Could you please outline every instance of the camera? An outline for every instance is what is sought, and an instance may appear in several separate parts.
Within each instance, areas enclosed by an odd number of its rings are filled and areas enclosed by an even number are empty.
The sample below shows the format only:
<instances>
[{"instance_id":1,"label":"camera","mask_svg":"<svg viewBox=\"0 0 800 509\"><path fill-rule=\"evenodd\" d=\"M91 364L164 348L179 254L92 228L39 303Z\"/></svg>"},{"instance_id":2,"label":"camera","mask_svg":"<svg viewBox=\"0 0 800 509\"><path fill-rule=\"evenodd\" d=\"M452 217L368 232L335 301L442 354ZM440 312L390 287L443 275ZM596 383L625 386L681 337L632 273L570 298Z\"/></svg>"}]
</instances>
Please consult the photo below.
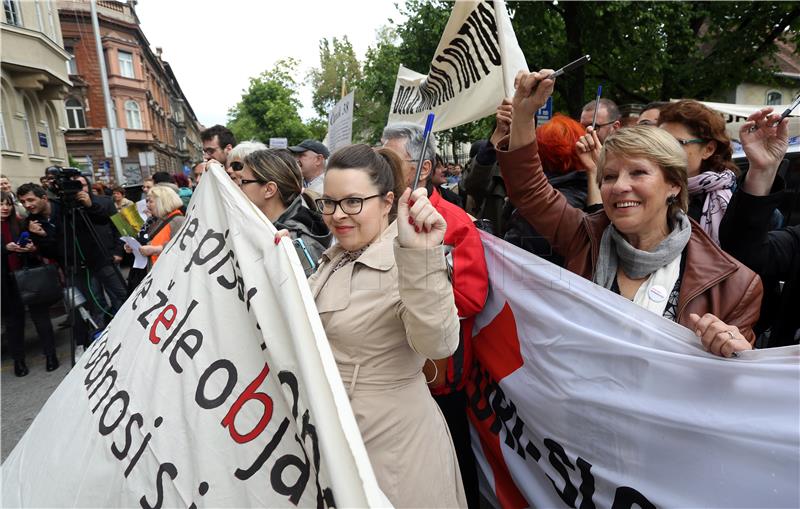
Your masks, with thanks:
<instances>
[{"instance_id":1,"label":"camera","mask_svg":"<svg viewBox=\"0 0 800 509\"><path fill-rule=\"evenodd\" d=\"M76 202L75 197L83 188L83 184L74 178L83 175L79 169L70 167L64 168L57 166L52 166L46 169L46 174L51 181L50 186L51 190L58 196L65 205L72 205Z\"/></svg>"}]
</instances>

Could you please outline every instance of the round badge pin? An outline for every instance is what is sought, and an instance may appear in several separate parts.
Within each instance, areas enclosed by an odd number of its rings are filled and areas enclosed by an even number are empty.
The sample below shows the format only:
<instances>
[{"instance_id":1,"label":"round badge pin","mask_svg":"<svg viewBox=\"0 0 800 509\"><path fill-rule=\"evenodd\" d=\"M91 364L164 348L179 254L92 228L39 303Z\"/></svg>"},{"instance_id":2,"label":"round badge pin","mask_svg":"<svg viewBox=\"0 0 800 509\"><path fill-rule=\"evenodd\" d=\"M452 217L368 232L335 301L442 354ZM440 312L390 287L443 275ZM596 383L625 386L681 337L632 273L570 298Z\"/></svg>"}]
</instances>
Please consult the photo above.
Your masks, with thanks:
<instances>
[{"instance_id":1,"label":"round badge pin","mask_svg":"<svg viewBox=\"0 0 800 509\"><path fill-rule=\"evenodd\" d=\"M659 285L653 285L648 291L648 295L650 300L654 302L660 302L667 298L667 291L663 286Z\"/></svg>"}]
</instances>

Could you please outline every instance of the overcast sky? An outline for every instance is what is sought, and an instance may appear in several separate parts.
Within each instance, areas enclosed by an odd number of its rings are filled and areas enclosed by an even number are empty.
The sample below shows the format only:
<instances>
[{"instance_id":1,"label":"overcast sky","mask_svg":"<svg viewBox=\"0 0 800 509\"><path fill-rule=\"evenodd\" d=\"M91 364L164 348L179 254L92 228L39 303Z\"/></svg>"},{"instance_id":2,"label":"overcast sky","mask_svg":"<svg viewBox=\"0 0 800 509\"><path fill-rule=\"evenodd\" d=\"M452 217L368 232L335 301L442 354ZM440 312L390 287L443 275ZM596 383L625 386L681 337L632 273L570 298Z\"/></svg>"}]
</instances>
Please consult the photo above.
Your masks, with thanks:
<instances>
[{"instance_id":1,"label":"overcast sky","mask_svg":"<svg viewBox=\"0 0 800 509\"><path fill-rule=\"evenodd\" d=\"M323 38L348 36L361 63L369 46L374 46L377 30L391 18L397 23L402 19L394 3L402 0L228 0L221 1L201 0L185 1L139 0L136 9L143 31L153 50L157 47L163 48L162 58L170 63L183 91L200 122L206 126L226 123L228 110L238 102L251 77L271 68L279 59L293 57L301 62L296 81L304 84L308 70L319 65L319 41ZM301 115L305 120L314 116L309 87L303 87L299 97L303 105Z\"/></svg>"}]
</instances>

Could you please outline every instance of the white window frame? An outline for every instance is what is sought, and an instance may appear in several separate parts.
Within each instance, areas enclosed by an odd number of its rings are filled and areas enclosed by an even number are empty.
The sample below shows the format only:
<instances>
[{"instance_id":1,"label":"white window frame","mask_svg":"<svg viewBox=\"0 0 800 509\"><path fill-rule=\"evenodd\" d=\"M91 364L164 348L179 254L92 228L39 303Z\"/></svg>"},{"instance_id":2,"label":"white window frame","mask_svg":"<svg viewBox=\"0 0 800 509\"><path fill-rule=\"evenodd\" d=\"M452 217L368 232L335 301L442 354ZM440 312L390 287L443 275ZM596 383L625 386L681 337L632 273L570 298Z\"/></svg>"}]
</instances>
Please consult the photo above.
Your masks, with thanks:
<instances>
[{"instance_id":1,"label":"white window frame","mask_svg":"<svg viewBox=\"0 0 800 509\"><path fill-rule=\"evenodd\" d=\"M86 124L85 110L83 105L79 99L72 97L66 100L65 103L66 114L68 122L68 129L86 129ZM78 103L78 106L70 106L68 103L73 100ZM74 120L75 127L71 126ZM79 119L83 120L82 125ZM78 111L80 112L80 116L78 116Z\"/></svg>"},{"instance_id":2,"label":"white window frame","mask_svg":"<svg viewBox=\"0 0 800 509\"><path fill-rule=\"evenodd\" d=\"M134 129L139 130L143 129L141 117L141 109L138 103L133 100L127 100L124 105L126 120L126 124L129 129Z\"/></svg>"},{"instance_id":3,"label":"white window frame","mask_svg":"<svg viewBox=\"0 0 800 509\"><path fill-rule=\"evenodd\" d=\"M22 16L22 12L20 8L18 0L3 0L4 8L5 13L6 11L6 23L13 25L22 27L24 24ZM8 11L13 11L11 20L8 16Z\"/></svg>"},{"instance_id":4,"label":"white window frame","mask_svg":"<svg viewBox=\"0 0 800 509\"><path fill-rule=\"evenodd\" d=\"M73 75L78 75L77 63L76 58L74 52L74 47L65 47L65 50L70 56L66 62L68 74Z\"/></svg>"},{"instance_id":5,"label":"white window frame","mask_svg":"<svg viewBox=\"0 0 800 509\"><path fill-rule=\"evenodd\" d=\"M54 18L53 11L52 0L45 0L47 7L49 20L51 39L56 42L56 31Z\"/></svg>"},{"instance_id":6,"label":"white window frame","mask_svg":"<svg viewBox=\"0 0 800 509\"><path fill-rule=\"evenodd\" d=\"M118 51L118 61L119 65L120 75L127 78L135 78L134 60L133 53L122 51ZM126 57L124 60L123 55L130 57L129 61Z\"/></svg>"},{"instance_id":7,"label":"white window frame","mask_svg":"<svg viewBox=\"0 0 800 509\"><path fill-rule=\"evenodd\" d=\"M772 89L774 90L768 90L765 95L765 105L778 105L782 104L782 100L783 94L781 91ZM770 96L772 95L777 95L778 97L778 102L770 102Z\"/></svg>"},{"instance_id":8,"label":"white window frame","mask_svg":"<svg viewBox=\"0 0 800 509\"><path fill-rule=\"evenodd\" d=\"M29 118L29 114L34 116L33 105L28 98L23 96L23 104L24 114L22 119L26 133L26 136L29 154L38 155L38 153L35 149L35 147L38 143L38 136L32 129L35 125L35 118Z\"/></svg>"},{"instance_id":9,"label":"white window frame","mask_svg":"<svg viewBox=\"0 0 800 509\"><path fill-rule=\"evenodd\" d=\"M0 150L9 150L9 146L6 134L5 127L5 123L4 118L2 112L0 112Z\"/></svg>"},{"instance_id":10,"label":"white window frame","mask_svg":"<svg viewBox=\"0 0 800 509\"><path fill-rule=\"evenodd\" d=\"M34 4L36 15L37 21L37 25L40 32L44 34L45 30L44 29L44 23L42 15L40 1L38 0L34 0Z\"/></svg>"}]
</instances>

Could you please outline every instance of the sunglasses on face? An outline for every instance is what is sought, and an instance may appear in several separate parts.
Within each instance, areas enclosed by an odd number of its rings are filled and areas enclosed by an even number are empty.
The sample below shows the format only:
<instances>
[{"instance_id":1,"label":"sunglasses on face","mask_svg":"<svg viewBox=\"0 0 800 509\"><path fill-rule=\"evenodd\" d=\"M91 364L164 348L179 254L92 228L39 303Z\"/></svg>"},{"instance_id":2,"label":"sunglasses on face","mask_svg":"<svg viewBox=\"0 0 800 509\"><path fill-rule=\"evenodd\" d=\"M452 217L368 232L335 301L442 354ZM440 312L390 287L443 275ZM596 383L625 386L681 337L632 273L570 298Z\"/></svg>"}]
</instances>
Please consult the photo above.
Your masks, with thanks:
<instances>
[{"instance_id":1,"label":"sunglasses on face","mask_svg":"<svg viewBox=\"0 0 800 509\"><path fill-rule=\"evenodd\" d=\"M235 171L238 172L243 170L243 163L239 161L235 161L230 163L230 167Z\"/></svg>"}]
</instances>

